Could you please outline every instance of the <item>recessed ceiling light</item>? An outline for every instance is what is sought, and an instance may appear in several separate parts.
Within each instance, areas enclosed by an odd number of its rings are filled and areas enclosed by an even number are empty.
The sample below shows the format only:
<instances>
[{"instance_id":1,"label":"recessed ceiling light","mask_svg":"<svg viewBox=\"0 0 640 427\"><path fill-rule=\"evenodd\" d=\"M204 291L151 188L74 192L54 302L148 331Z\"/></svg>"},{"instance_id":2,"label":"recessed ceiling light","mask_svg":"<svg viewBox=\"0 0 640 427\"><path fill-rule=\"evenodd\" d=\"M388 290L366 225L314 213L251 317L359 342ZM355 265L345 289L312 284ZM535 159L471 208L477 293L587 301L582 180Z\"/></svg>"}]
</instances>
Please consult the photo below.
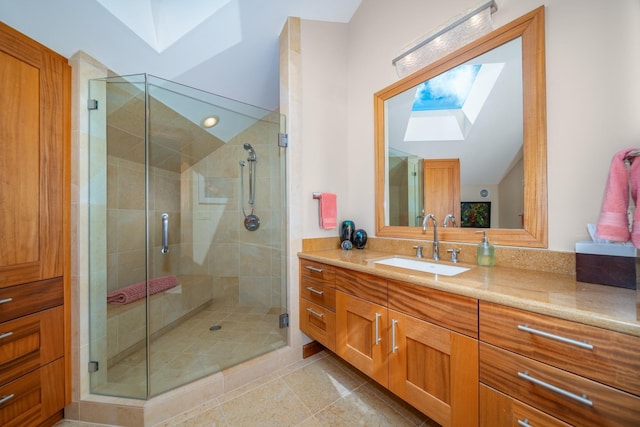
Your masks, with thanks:
<instances>
[{"instance_id":1,"label":"recessed ceiling light","mask_svg":"<svg viewBox=\"0 0 640 427\"><path fill-rule=\"evenodd\" d=\"M202 124L205 128L210 128L216 126L219 122L219 118L216 116L210 116L203 119Z\"/></svg>"}]
</instances>

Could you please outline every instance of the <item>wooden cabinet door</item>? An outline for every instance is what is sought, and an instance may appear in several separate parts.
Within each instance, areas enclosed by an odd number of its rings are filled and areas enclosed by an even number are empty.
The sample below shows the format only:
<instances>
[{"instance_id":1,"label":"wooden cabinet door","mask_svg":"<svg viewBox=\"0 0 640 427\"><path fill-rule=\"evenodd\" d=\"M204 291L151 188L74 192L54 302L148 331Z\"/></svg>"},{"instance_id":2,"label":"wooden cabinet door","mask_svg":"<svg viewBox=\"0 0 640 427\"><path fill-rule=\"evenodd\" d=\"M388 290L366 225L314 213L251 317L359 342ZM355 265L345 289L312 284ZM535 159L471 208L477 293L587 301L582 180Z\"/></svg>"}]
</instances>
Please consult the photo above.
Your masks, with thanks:
<instances>
[{"instance_id":1,"label":"wooden cabinet door","mask_svg":"<svg viewBox=\"0 0 640 427\"><path fill-rule=\"evenodd\" d=\"M483 384L480 384L480 427L512 427L531 426L560 427L570 427L570 425L563 422L504 394L497 391Z\"/></svg>"},{"instance_id":2,"label":"wooden cabinet door","mask_svg":"<svg viewBox=\"0 0 640 427\"><path fill-rule=\"evenodd\" d=\"M0 22L0 128L0 242L0 287L62 276L64 265L63 236L65 184L65 162L68 158L67 146L70 134L70 69L66 59L22 35Z\"/></svg>"},{"instance_id":3,"label":"wooden cabinet door","mask_svg":"<svg viewBox=\"0 0 640 427\"><path fill-rule=\"evenodd\" d=\"M387 336L387 308L338 291L336 295L336 352L341 357L385 387L388 387L388 374L387 353L388 349Z\"/></svg>"},{"instance_id":4,"label":"wooden cabinet door","mask_svg":"<svg viewBox=\"0 0 640 427\"><path fill-rule=\"evenodd\" d=\"M443 426L470 426L478 424L478 344L476 340L390 309L389 314L389 339L391 343L389 358L389 389L403 399Z\"/></svg>"},{"instance_id":5,"label":"wooden cabinet door","mask_svg":"<svg viewBox=\"0 0 640 427\"><path fill-rule=\"evenodd\" d=\"M458 222L460 221L460 163L459 159L438 159L434 160L424 160L424 214L433 213L440 223L449 214L453 214Z\"/></svg>"}]
</instances>

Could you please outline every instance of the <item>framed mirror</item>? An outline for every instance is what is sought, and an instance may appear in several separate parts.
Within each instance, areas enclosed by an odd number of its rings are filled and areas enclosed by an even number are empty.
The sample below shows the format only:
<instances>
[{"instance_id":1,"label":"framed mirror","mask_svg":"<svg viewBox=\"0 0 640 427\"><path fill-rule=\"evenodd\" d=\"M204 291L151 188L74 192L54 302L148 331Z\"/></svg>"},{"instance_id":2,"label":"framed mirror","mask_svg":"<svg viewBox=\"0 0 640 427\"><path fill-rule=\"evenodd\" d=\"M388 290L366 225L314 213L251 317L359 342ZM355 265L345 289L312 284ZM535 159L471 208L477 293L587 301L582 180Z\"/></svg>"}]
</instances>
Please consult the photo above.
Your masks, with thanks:
<instances>
[{"instance_id":1,"label":"framed mirror","mask_svg":"<svg viewBox=\"0 0 640 427\"><path fill-rule=\"evenodd\" d=\"M422 220L429 212L437 216L440 241L479 243L478 229L486 230L492 243L506 246L547 247L546 93L545 82L544 6L533 11L387 87L374 95L376 199L376 236L432 240L431 223L426 233L422 231ZM442 226L448 216L447 227Z\"/></svg>"}]
</instances>

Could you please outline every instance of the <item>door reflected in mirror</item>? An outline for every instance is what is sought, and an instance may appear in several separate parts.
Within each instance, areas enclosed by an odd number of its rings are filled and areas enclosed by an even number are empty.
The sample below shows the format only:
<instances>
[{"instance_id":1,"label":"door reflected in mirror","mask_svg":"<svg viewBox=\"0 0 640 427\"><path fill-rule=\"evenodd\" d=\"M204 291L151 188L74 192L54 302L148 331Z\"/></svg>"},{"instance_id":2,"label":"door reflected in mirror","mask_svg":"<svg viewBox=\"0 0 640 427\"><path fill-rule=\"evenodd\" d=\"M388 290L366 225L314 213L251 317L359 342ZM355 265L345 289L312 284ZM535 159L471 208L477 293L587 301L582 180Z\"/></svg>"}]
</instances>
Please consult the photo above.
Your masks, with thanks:
<instances>
[{"instance_id":1,"label":"door reflected in mirror","mask_svg":"<svg viewBox=\"0 0 640 427\"><path fill-rule=\"evenodd\" d=\"M502 27L440 60L380 91L374 95L376 159L376 234L381 237L428 238L420 227L425 214L433 213L442 227L446 218L455 217L456 223L449 221L440 236L443 241L478 242L475 228L491 227L487 232L494 243L513 246L546 247L547 243L545 62L544 57L544 7L540 8ZM477 212L468 210L470 206L483 207L481 219L470 218ZM466 206L464 221L461 206Z\"/></svg>"}]
</instances>

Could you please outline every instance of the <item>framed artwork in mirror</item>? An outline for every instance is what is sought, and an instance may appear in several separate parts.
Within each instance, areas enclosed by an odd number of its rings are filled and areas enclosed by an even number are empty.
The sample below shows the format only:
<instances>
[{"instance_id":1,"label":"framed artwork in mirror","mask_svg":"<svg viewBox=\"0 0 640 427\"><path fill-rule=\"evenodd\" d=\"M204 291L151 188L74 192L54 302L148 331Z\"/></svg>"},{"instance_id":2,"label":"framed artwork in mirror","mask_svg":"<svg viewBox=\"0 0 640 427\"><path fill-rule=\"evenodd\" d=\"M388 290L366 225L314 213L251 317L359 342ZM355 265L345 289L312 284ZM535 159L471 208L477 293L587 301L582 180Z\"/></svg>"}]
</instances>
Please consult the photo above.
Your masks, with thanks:
<instances>
[{"instance_id":1,"label":"framed artwork in mirror","mask_svg":"<svg viewBox=\"0 0 640 427\"><path fill-rule=\"evenodd\" d=\"M461 227L484 228L490 228L491 216L491 202L461 202Z\"/></svg>"}]
</instances>

